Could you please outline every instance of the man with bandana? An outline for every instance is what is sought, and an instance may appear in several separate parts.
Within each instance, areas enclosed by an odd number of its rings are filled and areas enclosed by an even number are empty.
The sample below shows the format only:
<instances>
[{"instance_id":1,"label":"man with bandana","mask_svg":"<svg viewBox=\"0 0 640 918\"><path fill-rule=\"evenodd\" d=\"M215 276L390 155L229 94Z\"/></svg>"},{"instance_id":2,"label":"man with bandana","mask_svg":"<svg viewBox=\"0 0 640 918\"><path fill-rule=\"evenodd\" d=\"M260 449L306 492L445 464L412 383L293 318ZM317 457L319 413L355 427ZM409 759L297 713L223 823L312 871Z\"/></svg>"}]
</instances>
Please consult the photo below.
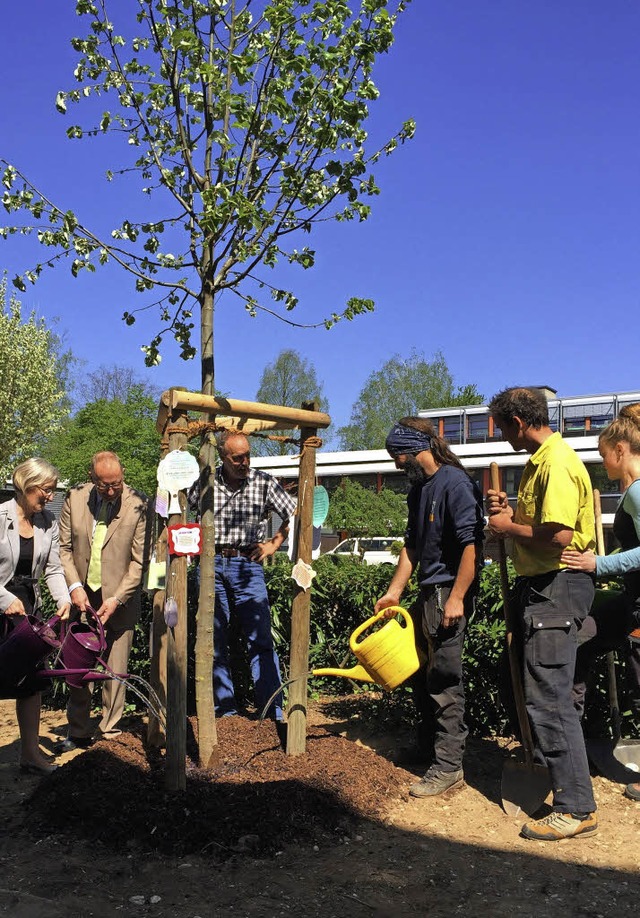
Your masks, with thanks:
<instances>
[{"instance_id":1,"label":"man with bandana","mask_svg":"<svg viewBox=\"0 0 640 918\"><path fill-rule=\"evenodd\" d=\"M464 719L464 692L462 666L462 650L467 617L473 606L479 569L482 563L483 517L481 492L444 440L437 436L430 419L406 416L396 423L386 439L386 447L398 468L404 471L412 484L408 497L408 522L405 541L394 576L386 593L375 605L376 612L399 604L404 588L417 567L420 590L419 604L414 613L418 635L423 637L428 649L428 662L414 679L414 695L421 720L419 734L426 756L431 763L424 777L410 787L409 792L414 797L434 796L463 785L463 752L468 731Z\"/></svg>"}]
</instances>

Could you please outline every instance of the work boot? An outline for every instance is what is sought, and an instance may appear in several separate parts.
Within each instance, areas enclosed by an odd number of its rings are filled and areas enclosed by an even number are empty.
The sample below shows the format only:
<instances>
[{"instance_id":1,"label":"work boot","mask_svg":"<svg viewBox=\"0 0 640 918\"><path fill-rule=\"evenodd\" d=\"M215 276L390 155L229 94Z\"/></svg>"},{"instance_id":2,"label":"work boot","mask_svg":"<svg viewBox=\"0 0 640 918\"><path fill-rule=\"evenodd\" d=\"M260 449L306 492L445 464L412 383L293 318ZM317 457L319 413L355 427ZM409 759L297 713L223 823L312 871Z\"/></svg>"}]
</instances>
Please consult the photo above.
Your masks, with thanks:
<instances>
[{"instance_id":1,"label":"work boot","mask_svg":"<svg viewBox=\"0 0 640 918\"><path fill-rule=\"evenodd\" d=\"M634 783L626 786L624 793L627 797L631 799L636 801L640 801L640 783Z\"/></svg>"},{"instance_id":2,"label":"work boot","mask_svg":"<svg viewBox=\"0 0 640 918\"><path fill-rule=\"evenodd\" d=\"M425 797L436 796L443 793L448 790L462 786L464 782L462 769L451 772L443 772L435 766L431 766L420 781L410 786L409 790L409 794L414 797Z\"/></svg>"},{"instance_id":3,"label":"work boot","mask_svg":"<svg viewBox=\"0 0 640 918\"><path fill-rule=\"evenodd\" d=\"M553 812L540 820L532 820L524 824L521 830L521 835L526 838L535 840L558 841L563 839L596 834L598 830L598 821L595 813L580 815Z\"/></svg>"}]
</instances>

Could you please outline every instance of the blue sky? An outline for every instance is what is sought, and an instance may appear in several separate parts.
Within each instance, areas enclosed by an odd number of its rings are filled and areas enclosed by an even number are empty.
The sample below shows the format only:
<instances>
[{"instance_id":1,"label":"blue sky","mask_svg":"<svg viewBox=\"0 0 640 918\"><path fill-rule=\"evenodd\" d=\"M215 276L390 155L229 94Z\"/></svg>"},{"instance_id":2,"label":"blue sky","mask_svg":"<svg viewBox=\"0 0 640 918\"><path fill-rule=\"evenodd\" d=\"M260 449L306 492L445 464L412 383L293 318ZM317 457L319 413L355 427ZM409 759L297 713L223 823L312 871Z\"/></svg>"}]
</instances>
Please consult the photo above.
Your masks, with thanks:
<instances>
[{"instance_id":1,"label":"blue sky","mask_svg":"<svg viewBox=\"0 0 640 918\"><path fill-rule=\"evenodd\" d=\"M625 0L414 0L401 22L394 47L376 69L382 99L371 108L370 135L386 140L408 116L417 119L416 138L381 164L376 174L383 191L367 224L329 226L310 238L318 257L314 270L296 275L293 287L301 302L293 317L308 322L340 308L352 294L374 298L377 311L328 331L291 329L270 317L249 318L239 303L222 304L216 315L216 387L237 398L254 399L263 368L284 348L294 348L314 362L337 426L348 422L352 405L370 373L394 354L443 352L457 384L475 383L486 396L514 383L551 385L563 396L640 388L635 320L638 314L640 231L640 4ZM101 141L70 142L65 127L81 118L81 107L66 119L53 108L57 90L73 88L75 57L68 39L78 31L73 1L23 0L4 9L0 51L0 155L16 164L58 203L77 211L84 223L104 228L127 214L125 193L102 178L115 161ZM199 363L180 361L175 345L166 346L160 368L146 371L140 349L155 329L148 319L129 329L120 320L124 310L140 304L126 276L112 270L74 280L64 263L21 296L24 306L58 321L67 343L90 370L103 363L131 365L161 389L174 385L199 388ZM0 268L12 276L35 260L29 241L0 242ZM114 10L131 0L111 0Z\"/></svg>"}]
</instances>

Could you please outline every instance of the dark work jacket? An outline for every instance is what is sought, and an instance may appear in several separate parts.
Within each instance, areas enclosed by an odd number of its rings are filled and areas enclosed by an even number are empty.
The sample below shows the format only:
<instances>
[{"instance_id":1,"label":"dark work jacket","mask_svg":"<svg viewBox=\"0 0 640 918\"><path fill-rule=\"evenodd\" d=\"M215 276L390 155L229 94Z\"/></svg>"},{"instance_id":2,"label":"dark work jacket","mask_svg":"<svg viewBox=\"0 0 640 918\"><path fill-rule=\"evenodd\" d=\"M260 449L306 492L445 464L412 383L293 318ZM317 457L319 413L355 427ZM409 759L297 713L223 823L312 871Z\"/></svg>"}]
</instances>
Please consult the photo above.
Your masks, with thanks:
<instances>
[{"instance_id":1,"label":"dark work jacket","mask_svg":"<svg viewBox=\"0 0 640 918\"><path fill-rule=\"evenodd\" d=\"M482 547L484 523L481 493L476 483L461 469L455 466L444 465L423 484L414 484L408 496L408 524L405 536L405 546L417 553L419 582L421 586L452 583L456 577L463 549L472 543Z\"/></svg>"}]
</instances>

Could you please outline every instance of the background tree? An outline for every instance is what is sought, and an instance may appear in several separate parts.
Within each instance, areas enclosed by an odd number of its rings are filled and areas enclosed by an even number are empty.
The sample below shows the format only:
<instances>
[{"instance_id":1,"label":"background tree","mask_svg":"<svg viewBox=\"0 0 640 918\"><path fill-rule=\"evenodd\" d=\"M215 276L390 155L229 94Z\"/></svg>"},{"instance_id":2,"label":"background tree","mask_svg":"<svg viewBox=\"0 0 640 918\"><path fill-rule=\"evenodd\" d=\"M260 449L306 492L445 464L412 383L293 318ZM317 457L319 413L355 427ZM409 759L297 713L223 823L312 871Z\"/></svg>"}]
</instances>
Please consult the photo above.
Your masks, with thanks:
<instances>
[{"instance_id":1,"label":"background tree","mask_svg":"<svg viewBox=\"0 0 640 918\"><path fill-rule=\"evenodd\" d=\"M341 447L346 450L371 449L383 449L387 433L396 420L404 416L414 415L421 409L461 405L482 404L484 399L474 384L455 388L453 377L441 352L436 352L429 363L422 354L414 350L408 359L395 354L382 367L369 376L352 410L350 423L339 429Z\"/></svg>"},{"instance_id":2,"label":"background tree","mask_svg":"<svg viewBox=\"0 0 640 918\"><path fill-rule=\"evenodd\" d=\"M350 536L379 536L390 535L402 537L406 528L407 516L406 496L384 487L379 493L364 487L359 483L345 478L331 494L329 511L325 525L340 532L344 531Z\"/></svg>"},{"instance_id":3,"label":"background tree","mask_svg":"<svg viewBox=\"0 0 640 918\"><path fill-rule=\"evenodd\" d=\"M257 401L265 403L300 408L304 401L317 401L319 410L329 413L329 406L323 392L323 385L317 378L315 367L310 361L302 357L295 349L284 349L273 362L265 367L256 396ZM299 451L295 445L253 436L252 441L252 451L257 455L267 456L292 454ZM294 431L279 431L279 435L292 436Z\"/></svg>"},{"instance_id":4,"label":"background tree","mask_svg":"<svg viewBox=\"0 0 640 918\"><path fill-rule=\"evenodd\" d=\"M131 367L115 365L100 365L96 370L84 375L82 381L77 384L77 393L84 403L94 402L99 400L110 401L116 400L125 403L133 392L138 396L146 396L155 400L157 405L161 393L159 388L143 380L137 372Z\"/></svg>"},{"instance_id":5,"label":"background tree","mask_svg":"<svg viewBox=\"0 0 640 918\"><path fill-rule=\"evenodd\" d=\"M61 340L33 311L25 321L22 316L21 304L15 296L11 296L7 308L6 293L6 278L0 281L0 483L4 483L15 465L28 456L41 454L44 439L59 427L70 411L65 384L69 355L61 351Z\"/></svg>"},{"instance_id":6,"label":"background tree","mask_svg":"<svg viewBox=\"0 0 640 918\"><path fill-rule=\"evenodd\" d=\"M87 480L91 457L100 450L112 450L118 454L123 464L127 483L148 495L154 495L157 487L156 471L160 456L160 443L155 424L158 407L157 399L146 394L144 386L133 384L124 399L99 399L86 404L57 433L50 437L42 453L58 467L63 478L67 479L70 486Z\"/></svg>"}]
</instances>

